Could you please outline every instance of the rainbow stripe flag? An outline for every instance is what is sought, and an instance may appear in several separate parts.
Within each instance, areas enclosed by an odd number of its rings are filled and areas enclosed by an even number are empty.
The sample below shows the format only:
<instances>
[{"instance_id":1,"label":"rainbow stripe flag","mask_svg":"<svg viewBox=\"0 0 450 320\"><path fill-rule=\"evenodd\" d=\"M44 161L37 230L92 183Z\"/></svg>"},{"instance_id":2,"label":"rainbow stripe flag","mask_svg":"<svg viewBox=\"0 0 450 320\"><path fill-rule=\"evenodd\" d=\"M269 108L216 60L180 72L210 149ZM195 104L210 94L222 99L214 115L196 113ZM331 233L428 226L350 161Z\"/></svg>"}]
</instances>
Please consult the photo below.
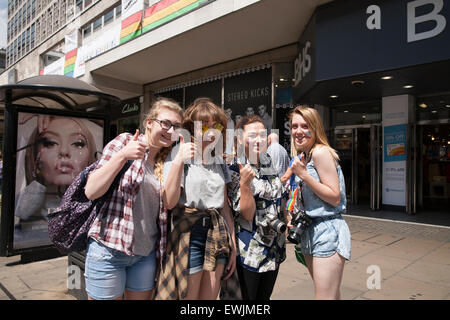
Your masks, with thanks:
<instances>
[{"instance_id":1,"label":"rainbow stripe flag","mask_svg":"<svg viewBox=\"0 0 450 320\"><path fill-rule=\"evenodd\" d=\"M294 190L291 190L289 194L289 198L286 204L286 210L292 212L294 211L294 208L297 197L298 192L301 192L300 187L301 186L297 186Z\"/></svg>"},{"instance_id":2,"label":"rainbow stripe flag","mask_svg":"<svg viewBox=\"0 0 450 320\"><path fill-rule=\"evenodd\" d=\"M74 71L77 52L77 48L74 49L65 54L64 74L66 76L74 77L73 76Z\"/></svg>"},{"instance_id":3,"label":"rainbow stripe flag","mask_svg":"<svg viewBox=\"0 0 450 320\"><path fill-rule=\"evenodd\" d=\"M142 10L135 13L123 20L122 19L121 25L120 44L124 43L133 39L138 36L142 33L142 14L143 14Z\"/></svg>"},{"instance_id":4,"label":"rainbow stripe flag","mask_svg":"<svg viewBox=\"0 0 450 320\"><path fill-rule=\"evenodd\" d=\"M211 0L161 0L161 1L146 9L144 16L142 33L147 32L159 26L177 18L197 8L203 4Z\"/></svg>"}]
</instances>

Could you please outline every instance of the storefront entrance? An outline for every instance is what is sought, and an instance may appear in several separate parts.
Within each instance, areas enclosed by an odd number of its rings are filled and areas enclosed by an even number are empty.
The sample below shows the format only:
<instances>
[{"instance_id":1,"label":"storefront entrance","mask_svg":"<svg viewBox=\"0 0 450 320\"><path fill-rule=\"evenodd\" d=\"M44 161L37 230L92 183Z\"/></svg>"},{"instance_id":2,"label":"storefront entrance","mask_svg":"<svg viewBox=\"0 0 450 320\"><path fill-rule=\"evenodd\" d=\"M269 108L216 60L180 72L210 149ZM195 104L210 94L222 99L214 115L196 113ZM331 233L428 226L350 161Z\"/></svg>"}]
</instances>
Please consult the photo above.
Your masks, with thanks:
<instances>
[{"instance_id":1,"label":"storefront entrance","mask_svg":"<svg viewBox=\"0 0 450 320\"><path fill-rule=\"evenodd\" d=\"M381 199L381 125L361 125L349 127L335 127L332 141L332 145L337 151L340 157L340 164L342 168L346 184L347 202L353 204L368 205L372 210L376 210L380 209Z\"/></svg>"},{"instance_id":2,"label":"storefront entrance","mask_svg":"<svg viewBox=\"0 0 450 320\"><path fill-rule=\"evenodd\" d=\"M448 211L450 203L450 123L435 122L435 123L428 122L417 126L417 141L419 154L417 158L418 164L416 173L418 178L418 207L419 211L428 210Z\"/></svg>"}]
</instances>

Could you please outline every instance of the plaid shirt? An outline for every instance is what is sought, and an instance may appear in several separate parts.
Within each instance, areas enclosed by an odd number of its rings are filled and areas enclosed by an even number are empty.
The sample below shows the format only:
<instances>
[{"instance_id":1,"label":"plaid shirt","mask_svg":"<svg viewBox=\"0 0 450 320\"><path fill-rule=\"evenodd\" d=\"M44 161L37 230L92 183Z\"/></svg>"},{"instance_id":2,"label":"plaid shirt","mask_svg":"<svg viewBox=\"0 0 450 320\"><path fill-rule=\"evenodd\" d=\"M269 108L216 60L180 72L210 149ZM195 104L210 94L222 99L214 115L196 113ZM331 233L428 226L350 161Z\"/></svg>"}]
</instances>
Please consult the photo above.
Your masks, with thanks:
<instances>
[{"instance_id":1,"label":"plaid shirt","mask_svg":"<svg viewBox=\"0 0 450 320\"><path fill-rule=\"evenodd\" d=\"M88 236L93 238L110 248L120 251L130 256L134 255L132 250L134 238L133 209L135 200L139 190L140 186L144 179L144 166L147 159L148 153L147 151L143 160L134 160L129 169L123 174L118 187L114 190L110 200L100 211L93 223L90 229ZM96 169L97 170L110 160L112 156L120 150L132 139L133 135L129 133L123 133L118 136L107 144L103 151L103 154ZM164 207L162 201L162 196L160 196L160 210L157 219L160 234L160 238L157 244L156 256L161 263L160 257L164 256L167 239L167 211ZM138 141L145 141L143 135L139 135Z\"/></svg>"}]
</instances>

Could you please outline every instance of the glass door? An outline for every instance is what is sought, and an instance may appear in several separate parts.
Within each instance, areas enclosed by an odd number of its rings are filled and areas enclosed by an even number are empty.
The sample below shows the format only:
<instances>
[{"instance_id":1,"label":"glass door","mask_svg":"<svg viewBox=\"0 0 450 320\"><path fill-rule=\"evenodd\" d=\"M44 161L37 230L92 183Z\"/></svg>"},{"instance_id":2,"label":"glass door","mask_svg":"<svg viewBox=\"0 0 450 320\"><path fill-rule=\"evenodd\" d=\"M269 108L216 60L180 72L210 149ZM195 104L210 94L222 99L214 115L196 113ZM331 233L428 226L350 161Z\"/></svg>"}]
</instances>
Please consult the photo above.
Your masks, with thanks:
<instances>
[{"instance_id":1,"label":"glass door","mask_svg":"<svg viewBox=\"0 0 450 320\"><path fill-rule=\"evenodd\" d=\"M353 204L370 206L371 210L379 210L381 201L381 125L370 125L350 128L335 128L334 133L333 146L339 154L341 167L343 171L346 185L347 201Z\"/></svg>"}]
</instances>

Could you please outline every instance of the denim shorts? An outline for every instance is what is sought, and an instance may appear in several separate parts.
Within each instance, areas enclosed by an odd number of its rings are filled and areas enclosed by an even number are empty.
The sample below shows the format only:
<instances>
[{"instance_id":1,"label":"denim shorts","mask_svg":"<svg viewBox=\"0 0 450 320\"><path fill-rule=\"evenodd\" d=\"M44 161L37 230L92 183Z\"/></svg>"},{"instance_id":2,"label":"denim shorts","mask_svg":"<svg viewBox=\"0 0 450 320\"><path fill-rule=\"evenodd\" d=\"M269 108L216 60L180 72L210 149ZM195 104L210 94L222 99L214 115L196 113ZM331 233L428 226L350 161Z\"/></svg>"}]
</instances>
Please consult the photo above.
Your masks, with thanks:
<instances>
[{"instance_id":1,"label":"denim shorts","mask_svg":"<svg viewBox=\"0 0 450 320\"><path fill-rule=\"evenodd\" d=\"M340 254L345 260L350 260L351 252L351 235L348 226L343 218L340 215L339 217L330 219L315 218L309 227L306 229L301 238L301 243L302 253L305 255L311 255L315 257L327 257L331 256L336 252Z\"/></svg>"},{"instance_id":2,"label":"denim shorts","mask_svg":"<svg viewBox=\"0 0 450 320\"><path fill-rule=\"evenodd\" d=\"M138 292L152 290L154 286L156 266L156 251L152 251L148 256L129 256L117 250L109 248L91 238L89 239L88 248L86 254L85 269L86 291L88 296L96 300L108 300L117 298L123 295L125 289Z\"/></svg>"},{"instance_id":3,"label":"denim shorts","mask_svg":"<svg viewBox=\"0 0 450 320\"><path fill-rule=\"evenodd\" d=\"M188 268L189 274L194 274L199 272L203 270L203 266L204 260L207 235L209 228L202 225L202 219L199 219L194 225L191 231L189 249L189 253ZM226 264L228 258L220 254L217 258L217 264Z\"/></svg>"}]
</instances>

